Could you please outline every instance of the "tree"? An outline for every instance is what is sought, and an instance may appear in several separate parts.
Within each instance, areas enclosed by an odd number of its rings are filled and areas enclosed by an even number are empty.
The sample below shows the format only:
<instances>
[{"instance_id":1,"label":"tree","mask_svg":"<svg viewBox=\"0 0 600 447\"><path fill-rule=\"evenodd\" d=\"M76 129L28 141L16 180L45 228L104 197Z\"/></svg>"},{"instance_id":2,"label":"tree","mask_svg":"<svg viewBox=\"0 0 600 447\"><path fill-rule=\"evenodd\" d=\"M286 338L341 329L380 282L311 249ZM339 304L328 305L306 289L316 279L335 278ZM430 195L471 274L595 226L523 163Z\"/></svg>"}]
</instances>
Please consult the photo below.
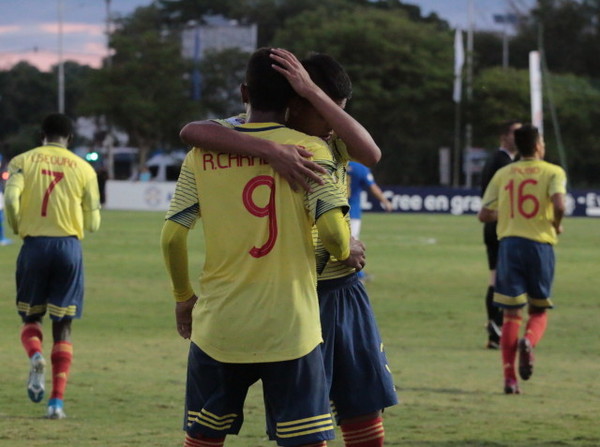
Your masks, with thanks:
<instances>
[{"instance_id":1,"label":"tree","mask_svg":"<svg viewBox=\"0 0 600 447\"><path fill-rule=\"evenodd\" d=\"M114 55L106 65L93 76L84 101L79 109L80 113L86 115L105 116L113 124L125 131L130 136L130 144L135 145L139 148L139 163L144 164L150 149L162 146L178 145L178 133L183 124L195 117L198 106L190 100L189 70L190 66L181 57L179 36L162 27L160 12L154 5L137 9L131 16L119 20L117 29L111 37L110 45L114 50Z\"/></svg>"},{"instance_id":2,"label":"tree","mask_svg":"<svg viewBox=\"0 0 600 447\"><path fill-rule=\"evenodd\" d=\"M43 117L47 114L56 111L57 104L56 85L51 74L41 72L35 67L25 62L20 62L5 72L0 72L0 140L5 142L4 155L8 158L31 148L35 145L40 143L39 133L31 135L31 128L24 129L27 124L35 125L38 130Z\"/></svg>"},{"instance_id":3,"label":"tree","mask_svg":"<svg viewBox=\"0 0 600 447\"><path fill-rule=\"evenodd\" d=\"M202 74L202 97L201 101L208 115L215 117L224 117L233 115L239 113L243 108L240 95L239 86L244 80L246 63L250 55L235 48L230 48L219 52L211 51L206 54L200 64L200 71Z\"/></svg>"},{"instance_id":4,"label":"tree","mask_svg":"<svg viewBox=\"0 0 600 447\"><path fill-rule=\"evenodd\" d=\"M383 159L374 170L382 184L437 184L438 147L450 145L452 141L453 124L452 81L453 37L450 32L440 30L438 24L417 23L409 19L405 11L398 9L389 10L371 7L329 12L323 8L308 12L288 21L285 28L279 29L274 44L288 48L302 57L308 50L331 54L346 68L353 82L353 96L348 110L371 132L383 151Z\"/></svg>"},{"instance_id":5,"label":"tree","mask_svg":"<svg viewBox=\"0 0 600 447\"><path fill-rule=\"evenodd\" d=\"M294 18L303 13L319 9L323 10L328 14L345 11L352 11L363 7L391 11L405 11L411 20L425 22L447 29L448 24L433 13L423 18L419 7L411 4L406 4L398 0L330 0L326 1L318 0L222 0L217 2L213 0L159 0L159 6L165 18L171 24L184 24L191 20L202 21L203 15L222 15L228 18L238 20L242 23L255 23L258 27L258 47L271 46L278 30L283 29L287 26L287 21Z\"/></svg>"}]
</instances>

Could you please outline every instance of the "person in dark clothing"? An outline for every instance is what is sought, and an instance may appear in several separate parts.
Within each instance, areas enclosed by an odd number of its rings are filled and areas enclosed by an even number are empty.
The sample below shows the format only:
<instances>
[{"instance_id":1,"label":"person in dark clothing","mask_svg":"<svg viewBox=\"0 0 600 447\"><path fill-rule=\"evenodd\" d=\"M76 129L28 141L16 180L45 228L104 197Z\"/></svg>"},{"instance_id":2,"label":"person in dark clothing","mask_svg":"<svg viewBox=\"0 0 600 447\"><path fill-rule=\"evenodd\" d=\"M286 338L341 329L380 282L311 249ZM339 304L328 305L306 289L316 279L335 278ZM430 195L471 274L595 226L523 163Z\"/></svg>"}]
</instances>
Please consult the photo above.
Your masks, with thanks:
<instances>
[{"instance_id":1,"label":"person in dark clothing","mask_svg":"<svg viewBox=\"0 0 600 447\"><path fill-rule=\"evenodd\" d=\"M486 293L485 300L487 315L487 319L486 327L488 334L488 340L486 346L489 349L498 349L500 339L503 316L501 309L493 305L494 288L498 253L498 240L496 230L497 222L484 223L483 235L487 253L489 271L490 271L488 287ZM517 154L517 149L514 140L514 131L522 126L521 122L517 120L512 120L502 123L499 129L500 143L500 147L494 154L489 157L484 166L482 174L481 193L482 196L495 173L501 168L514 161Z\"/></svg>"}]
</instances>

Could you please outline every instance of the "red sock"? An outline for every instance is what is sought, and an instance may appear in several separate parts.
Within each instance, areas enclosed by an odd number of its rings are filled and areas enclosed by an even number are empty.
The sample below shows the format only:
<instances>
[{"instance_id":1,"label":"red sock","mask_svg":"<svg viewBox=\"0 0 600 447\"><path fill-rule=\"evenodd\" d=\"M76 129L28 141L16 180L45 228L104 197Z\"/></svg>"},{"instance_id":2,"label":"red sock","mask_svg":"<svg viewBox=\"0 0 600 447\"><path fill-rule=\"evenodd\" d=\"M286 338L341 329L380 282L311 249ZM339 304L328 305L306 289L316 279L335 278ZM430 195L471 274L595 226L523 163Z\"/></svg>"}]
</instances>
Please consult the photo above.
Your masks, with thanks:
<instances>
[{"instance_id":1,"label":"red sock","mask_svg":"<svg viewBox=\"0 0 600 447\"><path fill-rule=\"evenodd\" d=\"M28 357L32 357L35 353L43 351L42 350L43 333L40 323L27 323L22 327L21 334L21 342L27 353Z\"/></svg>"},{"instance_id":2,"label":"red sock","mask_svg":"<svg viewBox=\"0 0 600 447\"><path fill-rule=\"evenodd\" d=\"M547 325L548 316L546 310L541 312L534 312L529 314L529 318L526 327L526 331L525 335L530 341L534 348L544 335Z\"/></svg>"},{"instance_id":3,"label":"red sock","mask_svg":"<svg viewBox=\"0 0 600 447\"><path fill-rule=\"evenodd\" d=\"M53 347L51 356L52 368L52 383L53 383L51 399L63 399L68 375L72 361L73 349L71 342L61 341L54 344Z\"/></svg>"},{"instance_id":4,"label":"red sock","mask_svg":"<svg viewBox=\"0 0 600 447\"><path fill-rule=\"evenodd\" d=\"M183 446L186 447L224 447L225 437L221 438L210 438L200 435L197 437L193 438L186 434L185 440Z\"/></svg>"},{"instance_id":5,"label":"red sock","mask_svg":"<svg viewBox=\"0 0 600 447\"><path fill-rule=\"evenodd\" d=\"M522 317L510 317L504 316L500 343L503 365L505 379L512 379L516 380L515 362L520 328L522 320Z\"/></svg>"},{"instance_id":6,"label":"red sock","mask_svg":"<svg viewBox=\"0 0 600 447\"><path fill-rule=\"evenodd\" d=\"M341 430L343 435L344 445L347 447L380 447L384 445L384 430L382 417L378 417L374 419L353 423L346 424L342 423L341 426Z\"/></svg>"}]
</instances>

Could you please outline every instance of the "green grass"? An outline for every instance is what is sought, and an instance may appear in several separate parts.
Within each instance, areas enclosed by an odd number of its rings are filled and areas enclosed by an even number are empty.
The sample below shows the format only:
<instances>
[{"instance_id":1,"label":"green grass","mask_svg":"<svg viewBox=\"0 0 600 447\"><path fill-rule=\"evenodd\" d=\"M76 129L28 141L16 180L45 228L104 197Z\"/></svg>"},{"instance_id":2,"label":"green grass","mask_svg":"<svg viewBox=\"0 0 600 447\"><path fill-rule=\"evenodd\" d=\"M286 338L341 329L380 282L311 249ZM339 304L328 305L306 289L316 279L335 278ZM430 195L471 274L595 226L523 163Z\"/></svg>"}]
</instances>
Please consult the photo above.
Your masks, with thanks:
<instances>
[{"instance_id":1,"label":"green grass","mask_svg":"<svg viewBox=\"0 0 600 447\"><path fill-rule=\"evenodd\" d=\"M557 308L551 312L548 331L538 348L534 378L522 384L522 396L503 396L500 353L484 350L484 295L488 277L480 225L473 216L366 214L363 223L363 239L367 245L368 271L375 278L367 285L398 387L401 404L385 412L386 445L425 447L487 446L492 447L559 446L600 446L600 384L598 320L600 313L599 274L600 221L591 219L568 219L557 252L557 267L554 296ZM84 239L87 292L84 318L73 325L74 357L66 399L67 420L52 421L43 420L44 404L29 403L24 389L29 365L19 341L20 322L14 307L14 266L20 243L0 249L0 446L119 446L181 446L183 437L181 428L187 344L175 332L172 300L158 245L163 213L104 211L101 231ZM264 438L264 417L258 385L252 389L246 407L246 420L239 437L229 437L227 446L254 447L273 445ZM202 256L202 231L193 231L191 244L192 268L199 272ZM51 333L46 323L45 354L49 354ZM342 447L339 438L328 445Z\"/></svg>"}]
</instances>

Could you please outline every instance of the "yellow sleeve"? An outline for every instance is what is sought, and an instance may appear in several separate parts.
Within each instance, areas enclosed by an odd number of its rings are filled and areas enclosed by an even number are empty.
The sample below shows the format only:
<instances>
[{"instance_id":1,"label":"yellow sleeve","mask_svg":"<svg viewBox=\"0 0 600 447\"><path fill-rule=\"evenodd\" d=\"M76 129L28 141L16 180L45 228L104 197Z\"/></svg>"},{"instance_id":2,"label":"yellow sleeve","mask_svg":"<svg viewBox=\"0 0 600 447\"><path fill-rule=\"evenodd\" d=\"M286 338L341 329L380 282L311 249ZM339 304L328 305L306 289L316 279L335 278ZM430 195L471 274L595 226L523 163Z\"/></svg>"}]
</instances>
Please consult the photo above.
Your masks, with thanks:
<instances>
[{"instance_id":1,"label":"yellow sleeve","mask_svg":"<svg viewBox=\"0 0 600 447\"><path fill-rule=\"evenodd\" d=\"M317 221L316 224L320 238L326 250L338 260L346 260L350 254L350 230L348 224L344 218L344 214L341 208L336 208L328 211L321 215Z\"/></svg>"},{"instance_id":2,"label":"yellow sleeve","mask_svg":"<svg viewBox=\"0 0 600 447\"><path fill-rule=\"evenodd\" d=\"M96 176L95 176L89 180L84 191L82 207L83 207L84 226L87 231L94 232L98 230L101 224L100 205L100 198L98 184Z\"/></svg>"},{"instance_id":3,"label":"yellow sleeve","mask_svg":"<svg viewBox=\"0 0 600 447\"><path fill-rule=\"evenodd\" d=\"M180 224L170 220L166 220L163 226L161 237L161 243L162 251L166 268L171 280L175 300L179 302L187 301L194 293L189 278L188 265L187 238L189 229Z\"/></svg>"},{"instance_id":4,"label":"yellow sleeve","mask_svg":"<svg viewBox=\"0 0 600 447\"><path fill-rule=\"evenodd\" d=\"M12 164L9 166L10 176L5 186L4 199L5 197L5 206L7 220L15 235L19 233L18 229L20 210L20 197L24 187L24 177L21 170Z\"/></svg>"},{"instance_id":5,"label":"yellow sleeve","mask_svg":"<svg viewBox=\"0 0 600 447\"><path fill-rule=\"evenodd\" d=\"M498 206L498 195L499 189L498 185L499 179L499 171L497 171L492 178L485 191L482 200L482 208L486 208L492 210L497 210Z\"/></svg>"}]
</instances>

